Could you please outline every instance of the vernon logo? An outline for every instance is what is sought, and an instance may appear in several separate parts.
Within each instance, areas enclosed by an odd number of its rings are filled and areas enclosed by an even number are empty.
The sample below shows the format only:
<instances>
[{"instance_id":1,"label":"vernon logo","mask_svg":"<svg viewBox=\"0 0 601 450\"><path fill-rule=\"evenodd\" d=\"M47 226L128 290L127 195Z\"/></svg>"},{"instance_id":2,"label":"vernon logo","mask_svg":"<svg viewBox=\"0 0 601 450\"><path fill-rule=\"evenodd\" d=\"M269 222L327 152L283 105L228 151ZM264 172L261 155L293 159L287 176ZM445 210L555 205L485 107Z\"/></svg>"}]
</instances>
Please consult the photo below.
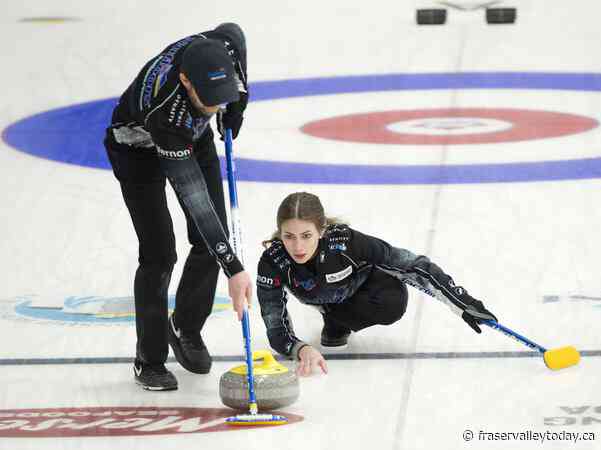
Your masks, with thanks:
<instances>
[{"instance_id":1,"label":"vernon logo","mask_svg":"<svg viewBox=\"0 0 601 450\"><path fill-rule=\"evenodd\" d=\"M58 306L56 301L40 299L36 296L23 296L10 301L0 303L0 318L17 319L38 322L52 322L73 325L109 325L130 324L135 321L135 306L133 297L98 297L94 296L78 297L68 297L61 301L62 305ZM231 308L231 303L229 297L216 296L213 307L212 313L217 313ZM171 294L168 298L168 307L170 314L175 306L175 296Z\"/></svg>"},{"instance_id":2,"label":"vernon logo","mask_svg":"<svg viewBox=\"0 0 601 450\"><path fill-rule=\"evenodd\" d=\"M171 159L186 159L190 157L192 153L191 149L187 148L183 150L175 151L171 151L165 150L156 145L157 151L160 155L166 158Z\"/></svg>"},{"instance_id":3,"label":"vernon logo","mask_svg":"<svg viewBox=\"0 0 601 450\"><path fill-rule=\"evenodd\" d=\"M55 437L94 437L129 436L195 433L244 430L244 427L233 427L226 424L224 420L235 412L230 409L177 407L173 408L135 407L92 407L86 408L19 409L15 410L0 410L0 437L40 438ZM289 425L303 420L302 416L286 413Z\"/></svg>"},{"instance_id":4,"label":"vernon logo","mask_svg":"<svg viewBox=\"0 0 601 450\"><path fill-rule=\"evenodd\" d=\"M280 287L281 283L280 278L278 277L273 278L269 278L265 276L258 275L257 278L257 283L265 286L269 286Z\"/></svg>"}]
</instances>

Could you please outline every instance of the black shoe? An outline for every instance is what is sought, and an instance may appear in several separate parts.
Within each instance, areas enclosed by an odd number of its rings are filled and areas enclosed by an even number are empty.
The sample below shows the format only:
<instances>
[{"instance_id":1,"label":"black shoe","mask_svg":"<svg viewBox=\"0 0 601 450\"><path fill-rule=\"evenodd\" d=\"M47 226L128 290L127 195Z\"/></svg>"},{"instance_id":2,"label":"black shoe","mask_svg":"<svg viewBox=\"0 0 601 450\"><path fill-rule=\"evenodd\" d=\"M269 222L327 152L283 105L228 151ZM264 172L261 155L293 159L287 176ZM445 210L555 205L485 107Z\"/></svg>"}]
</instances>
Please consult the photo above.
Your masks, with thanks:
<instances>
[{"instance_id":1,"label":"black shoe","mask_svg":"<svg viewBox=\"0 0 601 450\"><path fill-rule=\"evenodd\" d=\"M324 325L321 334L321 345L324 347L339 347L346 346L348 342L348 339L351 333L350 329L328 318L328 315L323 315Z\"/></svg>"},{"instance_id":2,"label":"black shoe","mask_svg":"<svg viewBox=\"0 0 601 450\"><path fill-rule=\"evenodd\" d=\"M176 328L173 319L173 314L169 319L168 340L178 362L186 369L191 372L199 374L206 374L210 372L212 363L212 359L201 337L199 332L188 334Z\"/></svg>"},{"instance_id":3,"label":"black shoe","mask_svg":"<svg viewBox=\"0 0 601 450\"><path fill-rule=\"evenodd\" d=\"M134 377L137 384L148 390L157 391L178 390L178 383L176 378L171 372L167 370L164 364L147 364L136 358L134 362Z\"/></svg>"}]
</instances>

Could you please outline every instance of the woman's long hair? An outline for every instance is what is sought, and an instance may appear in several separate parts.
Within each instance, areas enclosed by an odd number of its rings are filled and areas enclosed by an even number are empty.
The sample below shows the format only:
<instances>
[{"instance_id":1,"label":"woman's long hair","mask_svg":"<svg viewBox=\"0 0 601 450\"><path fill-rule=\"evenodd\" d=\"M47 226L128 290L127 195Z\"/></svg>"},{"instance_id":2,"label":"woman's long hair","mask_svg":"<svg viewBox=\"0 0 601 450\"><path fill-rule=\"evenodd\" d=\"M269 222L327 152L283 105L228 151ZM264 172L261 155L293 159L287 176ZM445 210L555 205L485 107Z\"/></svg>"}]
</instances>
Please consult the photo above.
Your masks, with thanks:
<instances>
[{"instance_id":1,"label":"woman's long hair","mask_svg":"<svg viewBox=\"0 0 601 450\"><path fill-rule=\"evenodd\" d=\"M277 214L277 230L272 234L271 238L262 242L263 247L268 248L274 240L281 239L281 227L284 222L291 219L297 219L312 222L320 233L328 226L332 224L339 223L339 219L326 217L324 209L318 196L305 192L297 192L289 195L283 200L278 209Z\"/></svg>"}]
</instances>

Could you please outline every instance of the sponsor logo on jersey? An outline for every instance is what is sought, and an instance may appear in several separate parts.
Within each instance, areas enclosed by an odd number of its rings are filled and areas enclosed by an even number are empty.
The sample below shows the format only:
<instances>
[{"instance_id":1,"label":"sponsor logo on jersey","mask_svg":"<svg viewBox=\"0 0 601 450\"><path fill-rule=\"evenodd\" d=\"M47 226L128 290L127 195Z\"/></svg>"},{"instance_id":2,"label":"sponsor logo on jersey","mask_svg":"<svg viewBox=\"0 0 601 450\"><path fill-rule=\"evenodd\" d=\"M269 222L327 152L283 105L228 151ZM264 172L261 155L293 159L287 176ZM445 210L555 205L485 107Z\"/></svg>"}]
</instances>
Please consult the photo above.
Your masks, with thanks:
<instances>
[{"instance_id":1,"label":"sponsor logo on jersey","mask_svg":"<svg viewBox=\"0 0 601 450\"><path fill-rule=\"evenodd\" d=\"M316 286L314 279L306 279L308 280L303 280L299 282L300 286L307 291L309 291L313 290Z\"/></svg>"},{"instance_id":2,"label":"sponsor logo on jersey","mask_svg":"<svg viewBox=\"0 0 601 450\"><path fill-rule=\"evenodd\" d=\"M165 158L174 160L187 159L191 157L192 151L191 146L187 147L183 150L171 151L162 149L156 144L157 151L159 155Z\"/></svg>"},{"instance_id":3,"label":"sponsor logo on jersey","mask_svg":"<svg viewBox=\"0 0 601 450\"><path fill-rule=\"evenodd\" d=\"M145 75L143 82L143 88L141 94L139 107L141 109L149 107L153 98L155 83L160 75L171 69L171 64L173 61L177 52L190 43L197 37L195 36L190 36L173 44L165 53L158 56L150 67Z\"/></svg>"},{"instance_id":4,"label":"sponsor logo on jersey","mask_svg":"<svg viewBox=\"0 0 601 450\"><path fill-rule=\"evenodd\" d=\"M155 97L157 96L160 89L167 81L169 73L173 66L172 64L163 64L160 68L158 76L156 81L155 84L153 95Z\"/></svg>"},{"instance_id":5,"label":"sponsor logo on jersey","mask_svg":"<svg viewBox=\"0 0 601 450\"><path fill-rule=\"evenodd\" d=\"M338 233L342 233L347 232L348 228L346 225L342 224L334 224L327 229L327 233L329 234Z\"/></svg>"},{"instance_id":6,"label":"sponsor logo on jersey","mask_svg":"<svg viewBox=\"0 0 601 450\"><path fill-rule=\"evenodd\" d=\"M316 286L316 283L314 279L299 280L295 278L293 278L293 284L295 288L302 287L305 291L309 291L313 290Z\"/></svg>"},{"instance_id":7,"label":"sponsor logo on jersey","mask_svg":"<svg viewBox=\"0 0 601 450\"><path fill-rule=\"evenodd\" d=\"M326 274L326 281L329 283L335 283L340 281L346 278L351 274L353 270L352 266L348 266L348 267L339 272L331 274Z\"/></svg>"},{"instance_id":8,"label":"sponsor logo on jersey","mask_svg":"<svg viewBox=\"0 0 601 450\"><path fill-rule=\"evenodd\" d=\"M181 127L181 123L182 111L186 113L186 108L181 94L178 94L174 99L171 106L169 114L168 119L170 123L175 123L177 117L177 124Z\"/></svg>"},{"instance_id":9,"label":"sponsor logo on jersey","mask_svg":"<svg viewBox=\"0 0 601 450\"><path fill-rule=\"evenodd\" d=\"M29 438L100 437L105 438L127 436L158 435L175 435L195 433L233 431L240 430L244 427L233 427L226 424L225 420L232 415L232 410L225 408L161 407L88 407L84 408L57 408L0 410L0 437L11 438ZM289 425L303 420L302 416L286 413Z\"/></svg>"},{"instance_id":10,"label":"sponsor logo on jersey","mask_svg":"<svg viewBox=\"0 0 601 450\"><path fill-rule=\"evenodd\" d=\"M264 276L258 275L257 278L257 284L258 284L264 287L280 287L281 285L281 281L279 277L277 275L275 278L271 278Z\"/></svg>"}]
</instances>

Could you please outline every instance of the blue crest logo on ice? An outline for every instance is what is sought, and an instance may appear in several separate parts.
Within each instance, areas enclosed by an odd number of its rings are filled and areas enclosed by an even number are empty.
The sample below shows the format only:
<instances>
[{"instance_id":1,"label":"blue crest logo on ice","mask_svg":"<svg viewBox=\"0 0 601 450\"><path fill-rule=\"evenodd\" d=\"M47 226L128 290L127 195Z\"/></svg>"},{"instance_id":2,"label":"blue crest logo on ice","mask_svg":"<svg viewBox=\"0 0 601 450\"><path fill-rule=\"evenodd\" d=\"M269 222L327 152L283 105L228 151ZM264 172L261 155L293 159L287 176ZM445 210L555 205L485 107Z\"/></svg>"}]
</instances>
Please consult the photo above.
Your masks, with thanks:
<instances>
[{"instance_id":1,"label":"blue crest logo on ice","mask_svg":"<svg viewBox=\"0 0 601 450\"><path fill-rule=\"evenodd\" d=\"M47 323L52 322L65 325L118 325L123 324L132 325L135 321L134 297L126 297L71 296L64 298L61 306L56 306L56 301L53 302L36 295L27 295L0 302L0 318L16 320L22 320ZM212 311L213 314L227 310L231 310L231 303L228 297L216 296ZM171 313L175 305L175 296L171 294L168 298L168 308Z\"/></svg>"}]
</instances>

